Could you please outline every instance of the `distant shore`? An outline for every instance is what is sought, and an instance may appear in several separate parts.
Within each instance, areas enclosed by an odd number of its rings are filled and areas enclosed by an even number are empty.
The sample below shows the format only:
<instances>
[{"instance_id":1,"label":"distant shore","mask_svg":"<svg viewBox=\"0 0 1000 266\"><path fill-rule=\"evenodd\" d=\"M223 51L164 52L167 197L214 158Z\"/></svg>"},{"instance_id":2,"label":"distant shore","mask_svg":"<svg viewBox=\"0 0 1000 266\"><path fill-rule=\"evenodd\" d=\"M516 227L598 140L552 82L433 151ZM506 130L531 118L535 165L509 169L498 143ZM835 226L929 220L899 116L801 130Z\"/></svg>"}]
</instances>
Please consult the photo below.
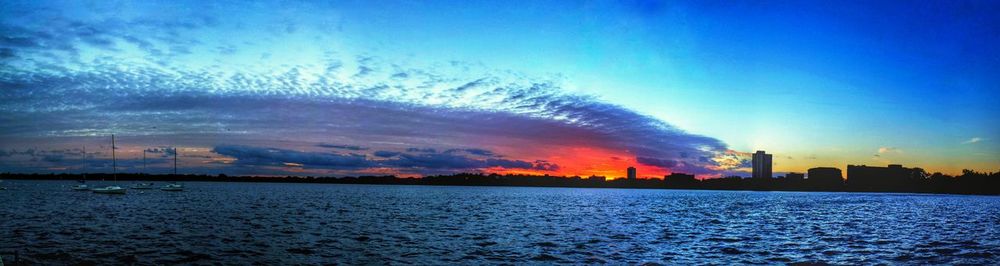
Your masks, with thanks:
<instances>
[{"instance_id":1,"label":"distant shore","mask_svg":"<svg viewBox=\"0 0 1000 266\"><path fill-rule=\"evenodd\" d=\"M890 192L913 193L955 194L1000 195L1000 173L978 173L970 172L958 177L938 176L908 181L903 183L880 187L855 187L848 181L837 183L813 183L806 179L768 178L750 178L730 177L699 180L695 179L675 181L659 179L643 179L629 180L625 179L603 180L603 177L591 178L551 176L482 174L464 174L429 176L414 178L404 178L393 176L321 177L284 176L280 177L268 176L187 175L139 174L129 173L117 174L118 181L158 181L162 182L183 181L232 182L309 183L332 184L426 185L455 186L500 186L545 187L606 188L723 190L840 192ZM113 180L114 175L103 173L73 174L28 174L2 173L0 180L64 180L71 181L86 180L90 181L105 180Z\"/></svg>"}]
</instances>

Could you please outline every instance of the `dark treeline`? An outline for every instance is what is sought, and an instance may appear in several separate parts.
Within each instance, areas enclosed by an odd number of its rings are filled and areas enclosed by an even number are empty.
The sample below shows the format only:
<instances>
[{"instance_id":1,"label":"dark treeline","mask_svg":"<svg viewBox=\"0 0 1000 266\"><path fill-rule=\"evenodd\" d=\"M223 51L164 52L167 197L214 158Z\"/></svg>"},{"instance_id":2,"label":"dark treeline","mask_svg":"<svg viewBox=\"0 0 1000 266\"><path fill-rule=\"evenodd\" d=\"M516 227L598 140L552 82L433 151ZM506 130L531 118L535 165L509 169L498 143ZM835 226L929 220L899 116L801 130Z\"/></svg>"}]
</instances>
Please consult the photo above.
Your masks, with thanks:
<instances>
[{"instance_id":1,"label":"dark treeline","mask_svg":"<svg viewBox=\"0 0 1000 266\"><path fill-rule=\"evenodd\" d=\"M121 181L139 180L148 181L184 181L316 183L357 184L415 185L474 186L574 187L601 188L691 189L719 190L798 191L863 192L904 192L923 193L1000 195L1000 172L987 173L964 170L962 175L951 176L938 173L927 175L917 175L907 178L876 178L874 182L870 179L863 183L840 179L831 180L827 179L788 178L784 177L772 178L745 178L737 176L700 180L690 175L673 175L660 179L642 179L630 180L622 178L605 181L605 177L568 177L556 176L480 174L464 173L460 174L428 176L421 178L403 178L392 176L329 177L303 177L291 176L279 177L210 175L161 175L139 174L118 174L117 179ZM83 174L26 174L2 173L0 179L79 180L85 179ZM112 180L112 174L86 174L86 180Z\"/></svg>"}]
</instances>

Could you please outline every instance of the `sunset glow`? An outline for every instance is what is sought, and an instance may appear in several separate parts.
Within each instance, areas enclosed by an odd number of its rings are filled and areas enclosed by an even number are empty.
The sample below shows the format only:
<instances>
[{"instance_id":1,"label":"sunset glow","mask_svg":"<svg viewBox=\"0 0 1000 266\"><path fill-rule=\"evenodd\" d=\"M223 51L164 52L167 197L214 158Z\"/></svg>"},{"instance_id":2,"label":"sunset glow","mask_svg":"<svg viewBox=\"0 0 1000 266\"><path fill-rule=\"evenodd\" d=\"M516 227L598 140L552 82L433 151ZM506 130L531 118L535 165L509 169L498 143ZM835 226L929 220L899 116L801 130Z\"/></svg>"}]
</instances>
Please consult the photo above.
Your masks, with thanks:
<instances>
[{"instance_id":1,"label":"sunset glow","mask_svg":"<svg viewBox=\"0 0 1000 266\"><path fill-rule=\"evenodd\" d=\"M387 175L416 176L461 173L485 173L623 177L628 166L635 166L641 178L660 178L673 172L694 174L700 177L748 176L749 154L759 149L773 153L775 173L800 172L819 165L843 168L848 164L920 166L932 172L959 173L963 169L996 170L1000 165L1000 113L997 106L1000 65L989 9L955 8L961 15L946 23L925 25L936 18L905 18L887 23L877 14L907 12L896 6L846 4L802 7L799 2L769 8L689 2L649 4L626 2L548 2L511 6L429 2L395 3L259 3L254 5L189 2L61 2L9 1L2 4L0 51L0 171L17 173L108 172L111 133L118 135L121 171L163 173L174 170L164 151L179 148L178 166L180 173L321 176ZM144 171L140 160L143 149L151 152ZM929 7L916 5L910 11L923 14ZM550 9L566 15L548 17Z\"/></svg>"}]
</instances>

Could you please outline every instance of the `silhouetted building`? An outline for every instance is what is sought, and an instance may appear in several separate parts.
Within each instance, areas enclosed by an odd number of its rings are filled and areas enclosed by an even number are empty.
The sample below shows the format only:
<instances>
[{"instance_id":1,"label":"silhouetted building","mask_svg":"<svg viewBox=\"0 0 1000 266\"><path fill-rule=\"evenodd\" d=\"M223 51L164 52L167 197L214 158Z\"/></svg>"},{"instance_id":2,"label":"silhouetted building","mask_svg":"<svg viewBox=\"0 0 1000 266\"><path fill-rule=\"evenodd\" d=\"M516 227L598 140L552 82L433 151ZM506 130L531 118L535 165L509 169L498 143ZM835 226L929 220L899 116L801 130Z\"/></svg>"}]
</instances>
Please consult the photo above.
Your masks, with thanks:
<instances>
[{"instance_id":1,"label":"silhouetted building","mask_svg":"<svg viewBox=\"0 0 1000 266\"><path fill-rule=\"evenodd\" d=\"M632 167L628 167L627 170L627 179L630 181L635 181L637 177L636 168Z\"/></svg>"},{"instance_id":2,"label":"silhouetted building","mask_svg":"<svg viewBox=\"0 0 1000 266\"><path fill-rule=\"evenodd\" d=\"M599 176L593 175L587 178L587 180L591 182L605 182L606 180L607 179L603 176Z\"/></svg>"},{"instance_id":3,"label":"silhouetted building","mask_svg":"<svg viewBox=\"0 0 1000 266\"><path fill-rule=\"evenodd\" d=\"M675 188L692 188L696 187L699 183L695 176L690 174L680 173L672 173L664 177L664 183L666 187Z\"/></svg>"},{"instance_id":4,"label":"silhouetted building","mask_svg":"<svg viewBox=\"0 0 1000 266\"><path fill-rule=\"evenodd\" d=\"M881 167L861 165L848 165L847 170L847 183L850 188L856 190L872 190L889 191L906 189L909 179L920 177L918 171L912 168L905 168L898 164L891 164L886 167Z\"/></svg>"},{"instance_id":5,"label":"silhouetted building","mask_svg":"<svg viewBox=\"0 0 1000 266\"><path fill-rule=\"evenodd\" d=\"M772 178L772 154L766 154L765 151L759 150L753 154L752 161L752 178Z\"/></svg>"},{"instance_id":6,"label":"silhouetted building","mask_svg":"<svg viewBox=\"0 0 1000 266\"><path fill-rule=\"evenodd\" d=\"M808 170L808 176L809 180L814 181L823 180L830 181L843 182L842 172L840 169L832 167L816 167Z\"/></svg>"},{"instance_id":7,"label":"silhouetted building","mask_svg":"<svg viewBox=\"0 0 1000 266\"><path fill-rule=\"evenodd\" d=\"M805 176L805 175L801 173L790 172L785 175L785 177L786 179L791 180L803 180Z\"/></svg>"},{"instance_id":8,"label":"silhouetted building","mask_svg":"<svg viewBox=\"0 0 1000 266\"><path fill-rule=\"evenodd\" d=\"M682 173L671 173L671 174L664 177L665 182L693 182L697 181L694 175Z\"/></svg>"},{"instance_id":9,"label":"silhouetted building","mask_svg":"<svg viewBox=\"0 0 1000 266\"><path fill-rule=\"evenodd\" d=\"M808 170L807 174L808 178L806 182L811 189L834 190L842 189L844 181L841 169L830 167L816 167Z\"/></svg>"}]
</instances>

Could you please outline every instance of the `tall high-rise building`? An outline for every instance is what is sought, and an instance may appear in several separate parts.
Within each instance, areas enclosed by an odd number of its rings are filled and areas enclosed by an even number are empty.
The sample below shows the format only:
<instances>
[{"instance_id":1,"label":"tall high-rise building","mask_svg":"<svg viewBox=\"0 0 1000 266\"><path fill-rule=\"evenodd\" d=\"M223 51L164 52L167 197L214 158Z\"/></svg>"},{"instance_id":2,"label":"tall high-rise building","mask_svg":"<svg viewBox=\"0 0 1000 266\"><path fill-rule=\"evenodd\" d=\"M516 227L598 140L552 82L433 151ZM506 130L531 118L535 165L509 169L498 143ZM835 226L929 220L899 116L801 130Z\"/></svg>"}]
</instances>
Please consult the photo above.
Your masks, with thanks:
<instances>
[{"instance_id":1,"label":"tall high-rise building","mask_svg":"<svg viewBox=\"0 0 1000 266\"><path fill-rule=\"evenodd\" d=\"M766 154L765 151L759 150L753 154L752 161L752 178L772 178L772 154Z\"/></svg>"},{"instance_id":2,"label":"tall high-rise building","mask_svg":"<svg viewBox=\"0 0 1000 266\"><path fill-rule=\"evenodd\" d=\"M637 177L636 168L632 167L628 167L627 170L627 177L629 181L635 181Z\"/></svg>"}]
</instances>

